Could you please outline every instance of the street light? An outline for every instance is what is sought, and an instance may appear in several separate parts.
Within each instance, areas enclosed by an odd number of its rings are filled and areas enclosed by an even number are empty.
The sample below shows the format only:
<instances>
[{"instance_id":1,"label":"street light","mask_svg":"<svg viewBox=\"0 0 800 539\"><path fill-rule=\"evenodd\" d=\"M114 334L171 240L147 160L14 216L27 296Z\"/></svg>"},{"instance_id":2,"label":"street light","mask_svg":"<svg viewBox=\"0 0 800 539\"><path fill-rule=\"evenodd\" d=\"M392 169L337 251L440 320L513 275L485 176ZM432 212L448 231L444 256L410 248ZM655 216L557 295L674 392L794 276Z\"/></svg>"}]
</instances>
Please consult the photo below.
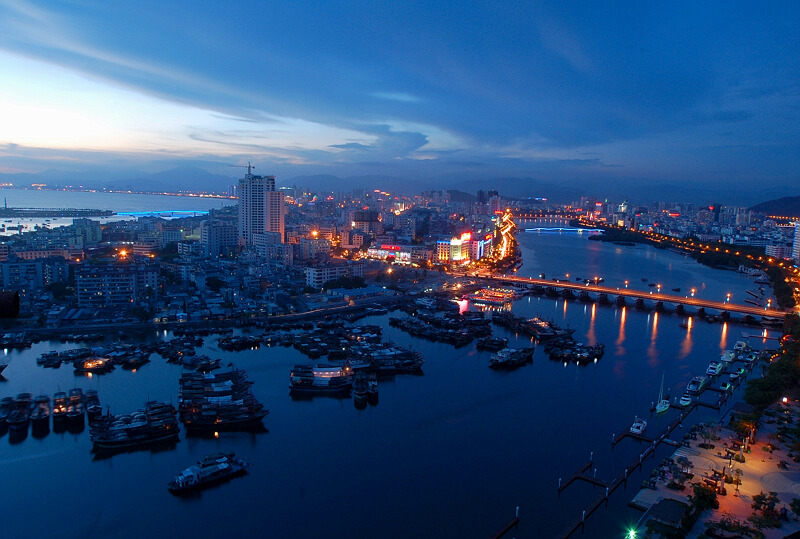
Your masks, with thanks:
<instances>
[{"instance_id":1,"label":"street light","mask_svg":"<svg viewBox=\"0 0 800 539\"><path fill-rule=\"evenodd\" d=\"M727 293L726 296L726 303L729 303L730 302L731 294L732 293Z\"/></svg>"}]
</instances>

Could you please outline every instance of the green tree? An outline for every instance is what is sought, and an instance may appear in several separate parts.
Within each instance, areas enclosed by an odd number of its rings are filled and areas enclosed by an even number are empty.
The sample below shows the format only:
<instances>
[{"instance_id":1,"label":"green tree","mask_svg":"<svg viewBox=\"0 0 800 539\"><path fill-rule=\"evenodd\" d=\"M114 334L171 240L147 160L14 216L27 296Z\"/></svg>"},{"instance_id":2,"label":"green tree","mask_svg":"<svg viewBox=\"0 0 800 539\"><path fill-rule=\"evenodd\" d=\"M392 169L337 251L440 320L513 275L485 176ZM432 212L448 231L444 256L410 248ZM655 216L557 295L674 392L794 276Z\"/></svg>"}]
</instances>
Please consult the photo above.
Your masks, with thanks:
<instances>
[{"instance_id":1,"label":"green tree","mask_svg":"<svg viewBox=\"0 0 800 539\"><path fill-rule=\"evenodd\" d=\"M776 492L770 492L766 494L762 491L758 494L753 496L751 507L756 511L761 511L765 513L769 511L774 511L776 506L780 501Z\"/></svg>"},{"instance_id":2,"label":"green tree","mask_svg":"<svg viewBox=\"0 0 800 539\"><path fill-rule=\"evenodd\" d=\"M793 512L795 516L795 520L797 520L800 515L800 498L794 498L789 505L792 512Z\"/></svg>"},{"instance_id":3,"label":"green tree","mask_svg":"<svg viewBox=\"0 0 800 539\"><path fill-rule=\"evenodd\" d=\"M696 483L692 485L693 492L690 497L692 505L701 511L711 508L715 509L719 507L719 502L717 498L717 494L715 490L709 486L702 483Z\"/></svg>"}]
</instances>

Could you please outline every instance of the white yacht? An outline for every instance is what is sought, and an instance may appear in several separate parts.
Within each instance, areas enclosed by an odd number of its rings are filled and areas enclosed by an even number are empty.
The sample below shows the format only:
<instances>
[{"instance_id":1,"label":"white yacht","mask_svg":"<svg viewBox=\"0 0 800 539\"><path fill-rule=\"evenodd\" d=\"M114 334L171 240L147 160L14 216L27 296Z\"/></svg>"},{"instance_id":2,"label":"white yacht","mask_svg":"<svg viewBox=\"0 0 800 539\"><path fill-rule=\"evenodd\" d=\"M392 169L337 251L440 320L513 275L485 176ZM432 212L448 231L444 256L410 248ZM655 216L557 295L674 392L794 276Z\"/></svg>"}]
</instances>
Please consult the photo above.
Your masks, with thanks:
<instances>
[{"instance_id":1,"label":"white yacht","mask_svg":"<svg viewBox=\"0 0 800 539\"><path fill-rule=\"evenodd\" d=\"M633 424L629 429L632 434L638 435L642 435L645 430L647 426L647 422L643 419L636 417L635 416L635 420Z\"/></svg>"},{"instance_id":2,"label":"white yacht","mask_svg":"<svg viewBox=\"0 0 800 539\"><path fill-rule=\"evenodd\" d=\"M663 391L664 380L664 376L662 373L662 380L659 395L659 400L655 407L656 413L662 413L667 411L670 406L670 402L668 398L664 398Z\"/></svg>"},{"instance_id":3,"label":"white yacht","mask_svg":"<svg viewBox=\"0 0 800 539\"><path fill-rule=\"evenodd\" d=\"M699 393L704 388L708 381L708 379L704 376L695 376L689 383L687 386L687 393L691 394L695 394Z\"/></svg>"},{"instance_id":4,"label":"white yacht","mask_svg":"<svg viewBox=\"0 0 800 539\"><path fill-rule=\"evenodd\" d=\"M717 376L722 372L723 368L723 364L721 362L711 361L707 369L706 374L710 376Z\"/></svg>"}]
</instances>

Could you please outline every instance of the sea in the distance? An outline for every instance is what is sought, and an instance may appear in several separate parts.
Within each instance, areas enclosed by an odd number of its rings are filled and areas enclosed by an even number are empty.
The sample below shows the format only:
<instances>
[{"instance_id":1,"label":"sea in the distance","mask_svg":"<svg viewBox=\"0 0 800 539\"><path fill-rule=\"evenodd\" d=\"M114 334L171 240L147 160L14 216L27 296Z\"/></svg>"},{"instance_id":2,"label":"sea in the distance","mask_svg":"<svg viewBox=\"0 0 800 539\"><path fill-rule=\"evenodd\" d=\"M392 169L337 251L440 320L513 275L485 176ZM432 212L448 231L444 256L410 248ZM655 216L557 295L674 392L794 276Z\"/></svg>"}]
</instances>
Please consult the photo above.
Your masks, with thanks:
<instances>
[{"instance_id":1,"label":"sea in the distance","mask_svg":"<svg viewBox=\"0 0 800 539\"><path fill-rule=\"evenodd\" d=\"M84 191L63 191L1 188L0 193L4 206L16 208L67 208L112 210L120 215L93 219L103 222L134 219L139 215L153 213L165 218L184 217L214 209L236 204L236 199L129 193L111 193ZM72 218L11 218L6 220L5 226L25 226L27 231L32 231L37 226L48 226L52 228L72 224Z\"/></svg>"},{"instance_id":2,"label":"sea in the distance","mask_svg":"<svg viewBox=\"0 0 800 539\"><path fill-rule=\"evenodd\" d=\"M152 538L244 536L310 538L486 538L498 531L520 506L520 526L508 537L545 538L556 536L601 490L586 484L573 484L559 496L556 484L584 467L592 451L598 480L611 481L645 446L629 439L611 448L611 437L628 429L637 414L648 419L647 435L656 436L677 414L674 409L659 417L649 413L663 376L670 395L679 397L690 380L745 334L760 330L735 324L711 324L695 319L689 330L678 325L685 319L677 315L533 296L514 303L513 312L527 316L542 315L574 329L578 341L606 343L605 357L585 367L550 360L538 346L532 364L508 373L488 369L490 353L412 338L388 324L388 315L369 317L358 323L382 325L385 339L414 349L424 354L424 375L381 380L378 404L359 411L351 399L320 398L292 400L287 387L291 366L310 361L293 348L267 347L239 352L221 352L213 336L198 351L247 370L254 394L270 409L261 434L221 433L218 439L185 437L171 451L139 451L93 460L88 431L56 433L11 444L8 434L0 437L0 507L6 508L2 529L3 538L148 537ZM646 247L623 247L591 241L575 234L551 235L521 232L519 238L525 262L518 275L602 275L608 285L633 279L662 277L669 288L704 285L711 297L756 287L752 281L735 273L701 267L679 254ZM102 403L114 413L132 412L150 398L177 403L179 368L153 354L151 363L133 373L119 369L103 376L77 377L68 365L56 370L41 369L34 362L41 352L75 347L55 341L39 343L27 351L7 351L6 381L0 382L0 397L25 392L51 394L77 386L98 389ZM252 464L247 475L186 500L169 495L165 485L178 472L207 454L232 450ZM672 449L662 446L587 522L581 538L619 538L642 514L627 507L642 481ZM698 408L687 422L720 420L726 412ZM530 340L494 326L494 334L509 337L512 346L530 345ZM169 339L171 333L153 331L148 339ZM759 349L766 341L754 337L749 342Z\"/></svg>"}]
</instances>

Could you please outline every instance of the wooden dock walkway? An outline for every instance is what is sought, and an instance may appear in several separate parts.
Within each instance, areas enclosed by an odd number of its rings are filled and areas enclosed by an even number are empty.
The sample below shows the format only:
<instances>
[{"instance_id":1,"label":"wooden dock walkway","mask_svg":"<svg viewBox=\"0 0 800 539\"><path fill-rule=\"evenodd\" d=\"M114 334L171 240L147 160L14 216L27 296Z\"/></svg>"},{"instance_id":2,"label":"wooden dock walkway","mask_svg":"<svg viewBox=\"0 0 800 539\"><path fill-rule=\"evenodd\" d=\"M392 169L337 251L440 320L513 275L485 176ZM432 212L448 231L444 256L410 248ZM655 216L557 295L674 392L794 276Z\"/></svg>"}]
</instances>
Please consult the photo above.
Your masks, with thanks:
<instances>
[{"instance_id":1,"label":"wooden dock walkway","mask_svg":"<svg viewBox=\"0 0 800 539\"><path fill-rule=\"evenodd\" d=\"M516 509L514 518L494 535L493 534L492 539L499 539L510 531L518 526L520 520L519 517L519 506Z\"/></svg>"},{"instance_id":2,"label":"wooden dock walkway","mask_svg":"<svg viewBox=\"0 0 800 539\"><path fill-rule=\"evenodd\" d=\"M608 483L583 475L593 463L591 462L570 478L568 482L559 488L559 493L576 480L583 480L606 490L590 502L586 509L582 511L581 515L566 526L562 533L556 536L560 539L567 539L585 523L585 519L598 509L620 485L626 484L629 475L642 465L648 456L655 456L655 451L661 443L672 446L681 445L668 437L700 403L694 402L690 405L685 407L681 412L669 425L658 438L653 440L640 435L636 435L627 431L613 439L612 446L627 438L632 438L649 444L617 477Z\"/></svg>"}]
</instances>

